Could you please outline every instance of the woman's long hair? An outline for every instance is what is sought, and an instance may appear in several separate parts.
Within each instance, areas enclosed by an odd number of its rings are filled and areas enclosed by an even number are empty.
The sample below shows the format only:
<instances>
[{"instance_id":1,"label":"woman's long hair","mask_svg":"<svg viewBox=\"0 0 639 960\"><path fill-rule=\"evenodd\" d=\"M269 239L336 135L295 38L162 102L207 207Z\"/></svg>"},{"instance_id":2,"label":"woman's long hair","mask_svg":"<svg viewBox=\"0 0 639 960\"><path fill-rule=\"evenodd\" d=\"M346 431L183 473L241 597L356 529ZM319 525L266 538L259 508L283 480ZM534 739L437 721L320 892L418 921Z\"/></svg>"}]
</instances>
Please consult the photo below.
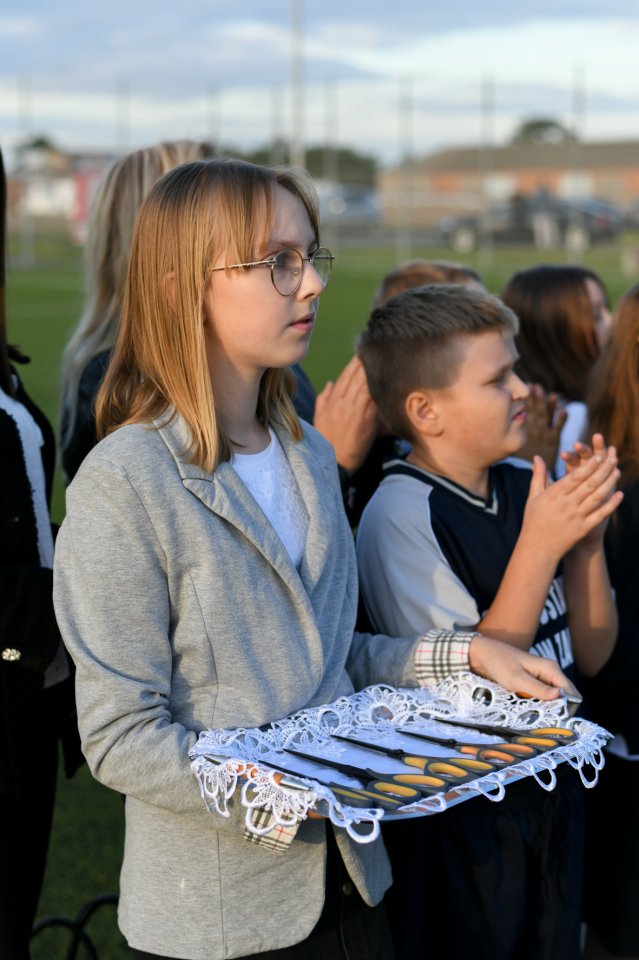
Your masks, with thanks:
<instances>
[{"instance_id":1,"label":"woman's long hair","mask_svg":"<svg viewBox=\"0 0 639 960\"><path fill-rule=\"evenodd\" d=\"M280 185L302 200L316 237L319 241L319 221L316 195L309 178L302 171L274 170L235 160L208 160L183 165L164 176L151 190L141 207L135 229L119 334L95 407L99 437L127 423L147 423L177 411L188 426L191 442L186 457L207 471L231 457L232 445L219 426L206 356L203 315L205 294L213 263L233 264L252 261L273 227L275 188ZM302 434L291 400L292 375L288 369L268 369L262 378L257 414L265 425L277 419L297 440Z\"/></svg>"},{"instance_id":2,"label":"woman's long hair","mask_svg":"<svg viewBox=\"0 0 639 960\"><path fill-rule=\"evenodd\" d=\"M626 486L639 480L639 283L624 294L615 310L610 336L593 371L588 398L590 417L589 432L602 432L608 444L616 446L622 473L622 485Z\"/></svg>"},{"instance_id":3,"label":"woman's long hair","mask_svg":"<svg viewBox=\"0 0 639 960\"><path fill-rule=\"evenodd\" d=\"M77 412L79 383L87 364L98 354L112 349L116 339L121 312L134 223L139 207L152 185L166 173L181 163L212 156L215 151L210 144L188 140L175 140L132 152L114 162L98 185L92 204L84 255L85 299L82 315L65 349L62 364L61 419L62 447L66 445L73 432Z\"/></svg>"},{"instance_id":4,"label":"woman's long hair","mask_svg":"<svg viewBox=\"0 0 639 960\"><path fill-rule=\"evenodd\" d=\"M585 401L590 374L600 351L597 339L594 311L587 292L586 279L595 280L607 300L603 283L592 271L577 265L540 265L514 274L501 294L501 299L518 315L520 327L516 342L524 377L529 381L541 384L547 392L554 392L571 401Z\"/></svg>"}]
</instances>

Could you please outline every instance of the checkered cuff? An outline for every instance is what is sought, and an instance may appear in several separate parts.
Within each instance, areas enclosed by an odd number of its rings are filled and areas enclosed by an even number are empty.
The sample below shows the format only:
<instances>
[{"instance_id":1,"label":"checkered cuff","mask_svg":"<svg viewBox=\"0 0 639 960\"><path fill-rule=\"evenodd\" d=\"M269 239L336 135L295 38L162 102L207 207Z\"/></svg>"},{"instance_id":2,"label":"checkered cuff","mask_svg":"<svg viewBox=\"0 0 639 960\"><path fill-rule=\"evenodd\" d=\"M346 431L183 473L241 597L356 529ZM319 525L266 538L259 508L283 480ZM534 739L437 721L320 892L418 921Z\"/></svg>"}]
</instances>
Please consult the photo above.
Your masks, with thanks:
<instances>
[{"instance_id":1,"label":"checkered cuff","mask_svg":"<svg viewBox=\"0 0 639 960\"><path fill-rule=\"evenodd\" d=\"M299 822L289 826L277 825L272 814L263 809L255 808L251 813L251 821L254 826L262 830L272 824L272 829L266 833L255 834L246 828L242 837L250 842L258 844L265 848L283 852L290 846L298 830Z\"/></svg>"},{"instance_id":2,"label":"checkered cuff","mask_svg":"<svg viewBox=\"0 0 639 960\"><path fill-rule=\"evenodd\" d=\"M415 658L415 664L416 672L420 685L427 686L449 676L470 671L469 649L472 638L480 634L469 632L430 630L418 643Z\"/></svg>"}]
</instances>

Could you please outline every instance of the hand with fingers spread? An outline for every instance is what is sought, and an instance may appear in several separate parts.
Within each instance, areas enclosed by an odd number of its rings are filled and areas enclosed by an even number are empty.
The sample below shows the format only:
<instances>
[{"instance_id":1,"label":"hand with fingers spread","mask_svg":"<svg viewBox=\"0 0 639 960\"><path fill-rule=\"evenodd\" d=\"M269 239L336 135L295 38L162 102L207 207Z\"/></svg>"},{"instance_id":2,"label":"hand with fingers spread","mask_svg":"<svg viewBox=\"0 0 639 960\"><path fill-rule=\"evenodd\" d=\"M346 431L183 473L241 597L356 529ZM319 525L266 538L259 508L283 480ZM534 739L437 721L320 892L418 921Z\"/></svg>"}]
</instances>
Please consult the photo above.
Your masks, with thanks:
<instances>
[{"instance_id":1,"label":"hand with fingers spread","mask_svg":"<svg viewBox=\"0 0 639 960\"><path fill-rule=\"evenodd\" d=\"M556 483L549 484L546 466L540 457L535 457L533 464L533 475L522 528L522 537L533 537L539 547L544 549L556 563L580 542L591 547L597 547L601 542L606 523L623 498L623 494L615 489L620 475L617 465L616 451L612 447L605 449L599 442L593 455L581 458L575 453L575 460L567 474Z\"/></svg>"},{"instance_id":2,"label":"hand with fingers spread","mask_svg":"<svg viewBox=\"0 0 639 960\"><path fill-rule=\"evenodd\" d=\"M582 502L588 503L590 498L605 497L589 517L590 528L565 555L564 562L564 586L568 606L570 627L576 659L585 676L594 676L610 656L616 639L617 625L617 614L611 590L604 550L604 535L610 517L622 501L624 494L615 489L620 473L617 467L617 456L615 447L607 447L602 434L597 433L592 436L592 446L576 441L572 451L561 453L566 466L566 475L561 482L578 477L583 470L598 464L587 482L593 484L602 466L609 465L612 469L607 479Z\"/></svg>"},{"instance_id":3,"label":"hand with fingers spread","mask_svg":"<svg viewBox=\"0 0 639 960\"><path fill-rule=\"evenodd\" d=\"M566 474L570 473L581 464L585 463L594 456L602 459L607 458L617 463L617 456L615 447L606 447L605 441L602 434L594 434L592 438L592 447L580 441L573 444L573 451L564 452L560 455L566 464ZM599 526L594 528L577 546L581 549L597 549L602 544L609 517L606 517ZM624 496L620 493L617 498L617 507Z\"/></svg>"},{"instance_id":4,"label":"hand with fingers spread","mask_svg":"<svg viewBox=\"0 0 639 960\"><path fill-rule=\"evenodd\" d=\"M494 600L477 626L478 631L525 649L529 648L537 630L541 613L559 565L563 561L564 585L569 624L576 658L581 668L589 675L597 671L610 653L616 634L616 619L601 540L603 527L624 496L615 490L619 474L613 448L603 458L600 452L585 460L554 484L549 483L547 469L541 457L536 456L521 531Z\"/></svg>"},{"instance_id":5,"label":"hand with fingers spread","mask_svg":"<svg viewBox=\"0 0 639 960\"><path fill-rule=\"evenodd\" d=\"M353 356L335 382L329 381L316 399L314 426L334 447L338 464L349 472L354 472L363 464L379 428L379 417L376 406L370 395L364 369L359 358Z\"/></svg>"},{"instance_id":6,"label":"hand with fingers spread","mask_svg":"<svg viewBox=\"0 0 639 960\"><path fill-rule=\"evenodd\" d=\"M532 461L535 454L541 456L549 469L552 470L555 464L559 449L561 431L567 419L567 412L560 402L556 393L546 393L541 384L529 384L529 394L526 400L526 427L527 441L518 453L519 457Z\"/></svg>"}]
</instances>

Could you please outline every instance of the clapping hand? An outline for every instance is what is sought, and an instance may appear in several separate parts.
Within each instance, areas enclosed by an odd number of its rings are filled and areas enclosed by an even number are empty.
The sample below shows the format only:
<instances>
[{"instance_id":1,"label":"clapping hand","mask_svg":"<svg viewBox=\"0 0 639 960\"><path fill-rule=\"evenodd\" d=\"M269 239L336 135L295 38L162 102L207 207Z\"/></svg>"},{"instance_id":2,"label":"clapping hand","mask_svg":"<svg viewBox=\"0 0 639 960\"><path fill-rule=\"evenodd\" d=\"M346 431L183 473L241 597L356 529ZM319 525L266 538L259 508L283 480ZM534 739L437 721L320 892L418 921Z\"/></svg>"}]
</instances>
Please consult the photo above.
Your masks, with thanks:
<instances>
[{"instance_id":1,"label":"clapping hand","mask_svg":"<svg viewBox=\"0 0 639 960\"><path fill-rule=\"evenodd\" d=\"M532 461L535 455L541 456L550 471L554 468L559 449L560 435L567 418L567 412L560 403L556 393L546 393L542 386L538 384L529 384L530 391L526 403L526 425L527 441L518 453L519 457Z\"/></svg>"},{"instance_id":2,"label":"clapping hand","mask_svg":"<svg viewBox=\"0 0 639 960\"><path fill-rule=\"evenodd\" d=\"M578 444L579 449L569 456L568 473L554 484L550 484L545 463L539 455L534 458L531 485L525 513L524 524L540 546L558 561L577 545L591 549L600 547L608 520L623 498L623 494L616 489L619 473L615 448L606 448L602 435L594 435L592 450L584 444Z\"/></svg>"}]
</instances>

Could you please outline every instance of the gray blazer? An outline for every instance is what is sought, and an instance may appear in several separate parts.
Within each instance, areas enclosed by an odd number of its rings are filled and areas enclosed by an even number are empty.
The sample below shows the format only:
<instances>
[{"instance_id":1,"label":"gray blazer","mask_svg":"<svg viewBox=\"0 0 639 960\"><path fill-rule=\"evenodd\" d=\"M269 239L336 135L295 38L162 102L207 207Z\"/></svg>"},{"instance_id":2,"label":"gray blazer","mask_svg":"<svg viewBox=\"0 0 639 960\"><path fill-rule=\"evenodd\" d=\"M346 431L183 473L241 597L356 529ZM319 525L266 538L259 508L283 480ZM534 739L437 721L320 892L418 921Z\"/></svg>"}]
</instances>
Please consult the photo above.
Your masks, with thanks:
<instances>
[{"instance_id":1,"label":"gray blazer","mask_svg":"<svg viewBox=\"0 0 639 960\"><path fill-rule=\"evenodd\" d=\"M324 905L325 822L304 821L291 847L282 854L243 839L244 810L237 805L228 821L206 811L187 756L201 729L261 725L302 708L328 702L360 686L380 680L415 685L414 653L417 640L353 635L357 603L357 579L352 534L345 519L333 451L316 431L304 424L305 438L297 444L282 430L277 431L303 497L310 519L306 549L299 572L253 498L228 463L209 473L184 462L185 426L178 420L153 430L139 425L122 427L92 450L67 492L67 514L57 541L54 581L55 606L62 634L77 667L77 701L83 749L95 778L126 796L126 834L118 923L131 946L140 950L196 960L215 960L285 947L308 936ZM369 905L379 902L392 879L383 844L357 845L337 830L340 851L353 881Z\"/></svg>"}]
</instances>

